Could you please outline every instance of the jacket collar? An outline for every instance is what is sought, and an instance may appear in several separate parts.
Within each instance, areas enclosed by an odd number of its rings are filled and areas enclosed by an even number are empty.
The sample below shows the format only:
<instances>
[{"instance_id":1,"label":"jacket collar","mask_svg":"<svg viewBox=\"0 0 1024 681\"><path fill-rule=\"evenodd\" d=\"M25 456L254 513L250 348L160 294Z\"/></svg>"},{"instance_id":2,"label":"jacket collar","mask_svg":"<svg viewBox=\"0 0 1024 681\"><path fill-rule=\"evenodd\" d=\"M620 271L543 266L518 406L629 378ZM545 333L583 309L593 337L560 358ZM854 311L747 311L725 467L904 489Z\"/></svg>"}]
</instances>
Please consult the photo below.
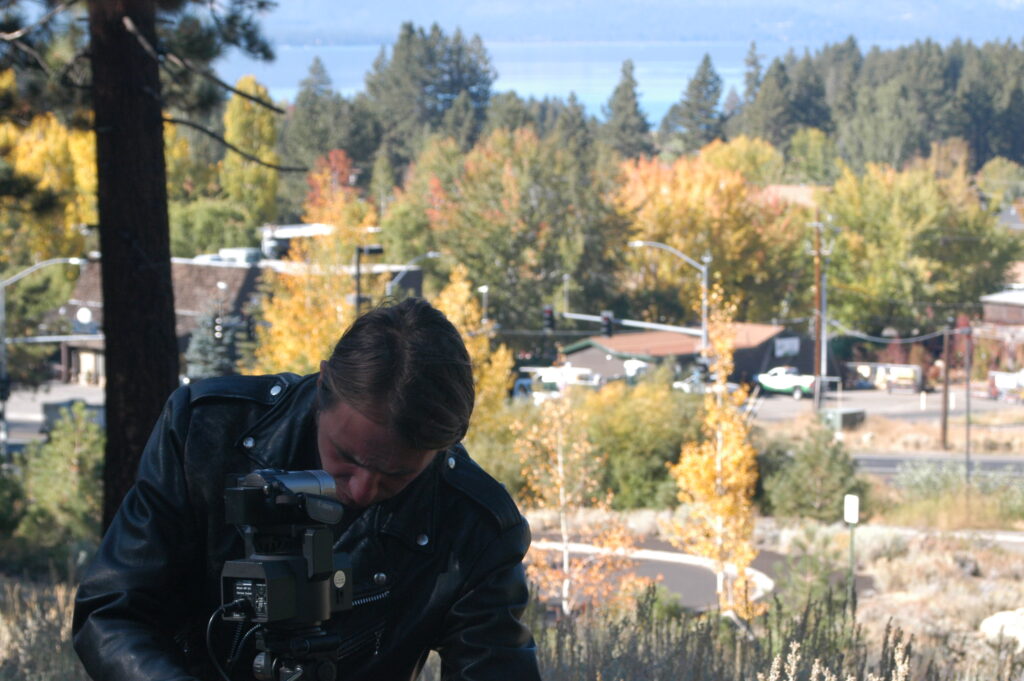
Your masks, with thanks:
<instances>
[{"instance_id":1,"label":"jacket collar","mask_svg":"<svg viewBox=\"0 0 1024 681\"><path fill-rule=\"evenodd\" d=\"M289 469L319 461L316 450L314 403L316 397L317 373L298 378L292 375L290 382L286 381L287 375L281 377L283 389L276 403L239 437L236 443L254 463L263 468ZM311 446L313 451L304 451Z\"/></svg>"},{"instance_id":2,"label":"jacket collar","mask_svg":"<svg viewBox=\"0 0 1024 681\"><path fill-rule=\"evenodd\" d=\"M411 550L422 553L433 553L439 539L438 532L440 472L446 452L441 451L435 457L432 463L404 490L398 495L380 504L378 513L377 526L380 533L392 536L398 539Z\"/></svg>"}]
</instances>

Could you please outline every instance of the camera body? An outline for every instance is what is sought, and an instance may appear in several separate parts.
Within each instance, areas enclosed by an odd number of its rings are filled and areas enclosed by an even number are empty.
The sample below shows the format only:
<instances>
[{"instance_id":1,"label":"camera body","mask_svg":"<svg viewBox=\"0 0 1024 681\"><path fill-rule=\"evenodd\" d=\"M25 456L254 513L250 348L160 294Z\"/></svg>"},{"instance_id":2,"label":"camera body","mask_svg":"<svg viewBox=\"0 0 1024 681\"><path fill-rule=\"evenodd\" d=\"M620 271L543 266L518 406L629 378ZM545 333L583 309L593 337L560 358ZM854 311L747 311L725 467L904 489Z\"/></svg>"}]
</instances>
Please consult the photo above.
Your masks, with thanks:
<instances>
[{"instance_id":1,"label":"camera body","mask_svg":"<svg viewBox=\"0 0 1024 681\"><path fill-rule=\"evenodd\" d=\"M334 614L352 608L352 565L348 554L333 551L333 536L330 526L341 522L345 509L336 499L333 479L323 471L285 471L264 468L230 480L225 490L225 522L236 525L244 538L245 558L225 562L221 574L222 620L252 624L258 651L252 667L257 679L302 678L302 668L317 668L317 678L333 678L323 673L340 641L319 626ZM231 658L242 651L232 651Z\"/></svg>"}]
</instances>

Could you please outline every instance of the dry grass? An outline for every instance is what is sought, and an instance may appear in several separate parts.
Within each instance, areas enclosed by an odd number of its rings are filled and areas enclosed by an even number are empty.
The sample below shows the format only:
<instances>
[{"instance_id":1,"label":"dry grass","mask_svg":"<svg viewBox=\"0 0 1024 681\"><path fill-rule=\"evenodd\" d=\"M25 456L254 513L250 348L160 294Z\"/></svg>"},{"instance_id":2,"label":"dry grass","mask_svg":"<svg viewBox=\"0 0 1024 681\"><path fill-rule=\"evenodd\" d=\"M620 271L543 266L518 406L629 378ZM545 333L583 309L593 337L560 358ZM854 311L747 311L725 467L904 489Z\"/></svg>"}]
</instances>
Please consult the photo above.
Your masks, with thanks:
<instances>
[{"instance_id":1,"label":"dry grass","mask_svg":"<svg viewBox=\"0 0 1024 681\"><path fill-rule=\"evenodd\" d=\"M894 452L932 452L942 449L941 430L938 421L914 421L888 418L869 414L860 426L843 433L845 443L850 450L877 449ZM1015 407L1010 409L974 414L971 420L971 446L974 453L1007 454L1024 453L1024 407ZM766 435L793 438L803 437L816 419L813 413L805 413L790 421L761 423L758 428ZM952 447L962 448L966 437L965 419L960 415L951 417L948 426L948 439Z\"/></svg>"},{"instance_id":2,"label":"dry grass","mask_svg":"<svg viewBox=\"0 0 1024 681\"><path fill-rule=\"evenodd\" d=\"M63 583L52 585L40 585L22 581L0 579L0 681L31 679L35 681L89 681L71 647L70 641L74 596L74 588Z\"/></svg>"},{"instance_id":3,"label":"dry grass","mask_svg":"<svg viewBox=\"0 0 1024 681\"><path fill-rule=\"evenodd\" d=\"M858 620L864 627L868 640L879 640L881 623L891 621L915 640L918 649L933 649L940 655L956 661L962 669L975 669L979 678L986 678L981 672L997 677L997 665L1009 655L1008 650L998 651L978 631L979 622L995 612L1024 607L1024 561L1020 555L991 544L939 534L924 534L908 538L903 534L897 543L902 547L895 553L863 554L862 568L875 579L876 592L862 597L858 607ZM1021 674L1024 664L1023 654L1011 661Z\"/></svg>"}]
</instances>

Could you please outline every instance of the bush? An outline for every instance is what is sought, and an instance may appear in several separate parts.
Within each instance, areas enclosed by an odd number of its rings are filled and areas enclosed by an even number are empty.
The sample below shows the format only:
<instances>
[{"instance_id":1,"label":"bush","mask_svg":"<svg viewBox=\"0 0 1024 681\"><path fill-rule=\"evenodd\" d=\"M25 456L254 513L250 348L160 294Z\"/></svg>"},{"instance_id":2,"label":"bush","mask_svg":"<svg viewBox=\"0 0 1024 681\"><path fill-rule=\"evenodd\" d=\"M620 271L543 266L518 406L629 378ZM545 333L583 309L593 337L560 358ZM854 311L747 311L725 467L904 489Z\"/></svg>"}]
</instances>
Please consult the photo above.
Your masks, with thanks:
<instances>
[{"instance_id":1,"label":"bush","mask_svg":"<svg viewBox=\"0 0 1024 681\"><path fill-rule=\"evenodd\" d=\"M676 484L669 478L667 465L678 460L683 442L700 439L700 399L671 389L671 374L661 369L633 387L619 381L605 386L600 391L588 394L579 407L587 413L590 439L597 451L607 456L604 486L614 493L613 507L617 509L658 508L676 505Z\"/></svg>"},{"instance_id":2,"label":"bush","mask_svg":"<svg viewBox=\"0 0 1024 681\"><path fill-rule=\"evenodd\" d=\"M25 507L24 490L16 470L12 467L4 467L0 472L0 536L7 537L16 529L24 514Z\"/></svg>"},{"instance_id":3,"label":"bush","mask_svg":"<svg viewBox=\"0 0 1024 681\"><path fill-rule=\"evenodd\" d=\"M779 470L764 480L764 487L772 508L778 516L807 518L829 523L842 520L843 499L845 494L856 494L863 497L867 488L867 484L856 476L854 463L842 443L836 440L831 429L819 422L812 426L788 462L783 464Z\"/></svg>"},{"instance_id":4,"label":"bush","mask_svg":"<svg viewBox=\"0 0 1024 681\"><path fill-rule=\"evenodd\" d=\"M1014 476L997 471L973 470L970 486L966 481L963 463L936 464L926 463L913 463L902 466L892 482L897 497L885 517L891 522L935 529L954 529L983 528L1005 529L1024 523L1024 482Z\"/></svg>"},{"instance_id":5,"label":"bush","mask_svg":"<svg viewBox=\"0 0 1024 681\"><path fill-rule=\"evenodd\" d=\"M101 428L91 421L83 404L77 403L69 410L62 410L62 416L54 426L49 443L31 443L25 450L22 458L23 482L28 507L15 533L36 548L56 550L57 556L65 557L99 542L101 518L102 468L105 436Z\"/></svg>"}]
</instances>

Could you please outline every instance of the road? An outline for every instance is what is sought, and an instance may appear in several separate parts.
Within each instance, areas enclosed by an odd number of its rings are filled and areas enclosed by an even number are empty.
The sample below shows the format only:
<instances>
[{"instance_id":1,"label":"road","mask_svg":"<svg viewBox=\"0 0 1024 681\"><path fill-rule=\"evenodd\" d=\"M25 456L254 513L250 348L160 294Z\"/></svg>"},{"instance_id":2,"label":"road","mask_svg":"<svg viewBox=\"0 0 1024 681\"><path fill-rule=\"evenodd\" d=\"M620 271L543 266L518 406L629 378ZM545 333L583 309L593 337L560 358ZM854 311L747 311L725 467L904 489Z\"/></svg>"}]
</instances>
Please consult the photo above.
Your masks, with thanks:
<instances>
[{"instance_id":1,"label":"road","mask_svg":"<svg viewBox=\"0 0 1024 681\"><path fill-rule=\"evenodd\" d=\"M942 392L935 392L922 394L903 392L888 393L878 390L848 390L827 394L824 408L863 409L869 415L883 416L887 418L915 422L926 421L940 423ZM754 418L759 421L772 422L786 421L813 412L813 399L807 398L796 400L787 395L766 395L757 405ZM1024 424L1024 406L1010 404L975 395L971 399L972 416L994 411L1019 410L1021 416L1020 421ZM951 420L963 420L965 413L965 393L962 385L951 390L951 405L949 416Z\"/></svg>"}]
</instances>

